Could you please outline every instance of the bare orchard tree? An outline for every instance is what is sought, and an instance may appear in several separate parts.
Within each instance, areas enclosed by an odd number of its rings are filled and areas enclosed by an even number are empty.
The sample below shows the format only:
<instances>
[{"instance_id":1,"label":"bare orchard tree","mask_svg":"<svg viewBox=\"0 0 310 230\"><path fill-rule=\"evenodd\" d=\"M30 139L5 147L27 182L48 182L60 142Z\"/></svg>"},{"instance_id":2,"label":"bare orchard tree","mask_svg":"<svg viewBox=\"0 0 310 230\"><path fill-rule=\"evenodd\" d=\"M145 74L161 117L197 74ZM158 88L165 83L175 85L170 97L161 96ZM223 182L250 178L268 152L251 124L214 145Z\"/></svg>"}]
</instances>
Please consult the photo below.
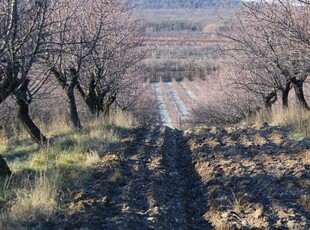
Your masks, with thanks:
<instances>
[{"instance_id":1,"label":"bare orchard tree","mask_svg":"<svg viewBox=\"0 0 310 230\"><path fill-rule=\"evenodd\" d=\"M303 89L303 85L309 73L310 69L309 54L308 47L298 39L298 32L303 31L306 35L309 25L308 6L301 7L289 1L282 1L278 0L268 1L261 0L261 1L243 3L237 22L232 28L229 33L223 34L233 43L229 48L232 52L234 59L239 67L251 73L243 85L254 92L257 87L267 89L265 99L268 100L280 90L282 93L283 106L287 106L288 102L288 94L292 86L295 91L297 100L301 106L307 109L309 108L304 96ZM253 82L253 76L256 76Z\"/></svg>"},{"instance_id":2,"label":"bare orchard tree","mask_svg":"<svg viewBox=\"0 0 310 230\"><path fill-rule=\"evenodd\" d=\"M78 114L75 98L75 89L77 89L91 112L98 115L102 112L108 114L109 109L116 99L122 78L126 75L127 70L135 65L141 58L140 53L135 50L142 42L137 35L140 24L133 20L130 8L125 1L119 0L112 1L106 0L92 0L88 1L76 0L57 0L57 8L52 15L51 21L59 20L59 23L54 25L52 29L53 39L53 50L47 62L48 66L64 93L67 103L70 120L73 128L77 129L81 128L81 124Z\"/></svg>"},{"instance_id":3,"label":"bare orchard tree","mask_svg":"<svg viewBox=\"0 0 310 230\"><path fill-rule=\"evenodd\" d=\"M103 21L98 22L95 28L90 28L88 21L92 19L92 12L96 12L96 6L93 5L94 1L66 0L57 0L55 4L56 6L49 19L51 22L58 21L58 23L55 23L51 29L53 35L52 44L52 51L47 60L47 64L56 81L62 90L67 104L69 118L72 128L79 129L82 127L78 114L74 90L78 84L79 79L84 66L88 64L87 58L91 53L94 50L96 42L100 39L99 37Z\"/></svg>"},{"instance_id":4,"label":"bare orchard tree","mask_svg":"<svg viewBox=\"0 0 310 230\"><path fill-rule=\"evenodd\" d=\"M46 143L46 138L32 120L29 115L29 105L32 99L32 95L29 90L30 77L29 76L33 66L45 51L45 42L48 35L46 31L46 21L48 10L48 0L35 1L27 0L4 0L0 2L0 61L0 104L9 96L13 94L18 107L18 118L31 136L37 143L41 144Z\"/></svg>"},{"instance_id":5,"label":"bare orchard tree","mask_svg":"<svg viewBox=\"0 0 310 230\"><path fill-rule=\"evenodd\" d=\"M95 44L95 47L90 54L88 58L89 62L84 67L83 74L79 79L78 91L84 100L91 113L98 115L102 114L108 115L112 105L116 103L121 91L125 91L121 87L129 87L127 78L131 78L137 80L143 80L137 78L140 72L139 63L144 56L144 53L141 47L143 40L143 34L141 21L132 16L131 8L124 0L109 2L108 8L105 1L97 1L98 12L92 12L93 17L89 26L92 30L96 30L99 18L102 22L103 26L100 32L99 37ZM129 93L126 97L130 97ZM137 84L131 81L132 84Z\"/></svg>"}]
</instances>

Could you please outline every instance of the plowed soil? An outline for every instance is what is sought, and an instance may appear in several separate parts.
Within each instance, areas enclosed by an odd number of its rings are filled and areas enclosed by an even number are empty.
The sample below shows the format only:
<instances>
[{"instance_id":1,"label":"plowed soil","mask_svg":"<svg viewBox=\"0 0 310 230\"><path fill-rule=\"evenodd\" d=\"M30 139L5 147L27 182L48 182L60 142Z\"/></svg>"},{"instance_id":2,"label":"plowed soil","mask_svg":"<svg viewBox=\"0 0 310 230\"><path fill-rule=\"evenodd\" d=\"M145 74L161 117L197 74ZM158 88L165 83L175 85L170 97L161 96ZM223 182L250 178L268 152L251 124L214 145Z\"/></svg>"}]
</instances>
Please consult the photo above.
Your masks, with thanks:
<instances>
[{"instance_id":1,"label":"plowed soil","mask_svg":"<svg viewBox=\"0 0 310 230\"><path fill-rule=\"evenodd\" d=\"M308 140L291 140L286 129L279 127L272 127L265 124L250 126L238 126L223 128L197 128L183 132L160 126L137 129L123 137L123 143L111 152L103 153L101 162L93 173L92 179L85 189L77 191L64 191L60 200L65 211L59 211L47 222L41 223L40 228L49 229L185 229L310 229L310 146Z\"/></svg>"}]
</instances>

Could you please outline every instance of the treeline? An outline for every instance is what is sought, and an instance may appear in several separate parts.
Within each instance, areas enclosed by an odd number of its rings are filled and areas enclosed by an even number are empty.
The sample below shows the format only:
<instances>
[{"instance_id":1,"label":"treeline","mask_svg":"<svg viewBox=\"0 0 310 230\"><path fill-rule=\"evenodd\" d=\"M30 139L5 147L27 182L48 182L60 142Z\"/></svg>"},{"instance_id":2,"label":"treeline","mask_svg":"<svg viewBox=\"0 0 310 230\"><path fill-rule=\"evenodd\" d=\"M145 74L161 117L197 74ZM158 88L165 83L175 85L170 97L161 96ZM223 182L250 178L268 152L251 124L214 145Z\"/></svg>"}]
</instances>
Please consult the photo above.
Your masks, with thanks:
<instances>
[{"instance_id":1,"label":"treeline","mask_svg":"<svg viewBox=\"0 0 310 230\"><path fill-rule=\"evenodd\" d=\"M139 63L144 56L141 46L143 33L140 21L132 17L131 10L126 1L92 0L87 1L73 0L43 0L39 1L21 0L6 0L0 2L0 107L1 111L0 128L6 128L5 124L1 124L5 120L4 113L10 120L13 116L9 109L14 107L14 113L19 121L38 144L47 144L47 139L31 116L32 107L44 98L41 110L57 110L64 100L67 112L67 118L73 129L82 129L82 124L79 114L78 107L81 103L93 116L108 115L112 107L117 107L124 110L134 107L141 92L135 93L138 89ZM51 106L51 102L56 100L52 97L56 90L61 97L60 101L56 102L56 107Z\"/></svg>"},{"instance_id":2,"label":"treeline","mask_svg":"<svg viewBox=\"0 0 310 230\"><path fill-rule=\"evenodd\" d=\"M270 1L262 0L261 1L244 3L237 17L236 23L231 27L229 33L223 32L222 36L226 37L229 41L226 50L232 61L232 65L239 69L239 74L233 79L235 85L261 98L265 105L266 109L270 109L275 102L279 100L283 107L288 107L289 101L289 93L293 89L298 104L309 111L309 106L304 92L305 84L310 72L309 51L309 17L310 3L306 1L297 1L297 4L287 0L283 1L277 0Z\"/></svg>"},{"instance_id":3,"label":"treeline","mask_svg":"<svg viewBox=\"0 0 310 230\"><path fill-rule=\"evenodd\" d=\"M287 111L292 107L302 111L310 112L309 99L310 51L310 2L299 0L295 1L285 0L262 0L244 2L240 10L235 16L236 20L231 22L230 27L219 34L228 41L220 47L226 56L225 67L221 69L221 84L215 91L213 97L217 99L209 102L197 109L197 120L203 120L209 123L218 124L237 122L254 114L258 111L263 111L269 116L278 108ZM300 121L301 126L307 126L308 121L304 122L302 112L300 117L295 119Z\"/></svg>"},{"instance_id":4,"label":"treeline","mask_svg":"<svg viewBox=\"0 0 310 230\"><path fill-rule=\"evenodd\" d=\"M143 8L154 9L166 9L173 8L171 9L180 8L204 8L212 6L217 6L223 2L224 1L212 0L129 0L129 3L132 3L137 5ZM239 5L241 1L239 0L230 0L224 2L229 2L230 4Z\"/></svg>"}]
</instances>

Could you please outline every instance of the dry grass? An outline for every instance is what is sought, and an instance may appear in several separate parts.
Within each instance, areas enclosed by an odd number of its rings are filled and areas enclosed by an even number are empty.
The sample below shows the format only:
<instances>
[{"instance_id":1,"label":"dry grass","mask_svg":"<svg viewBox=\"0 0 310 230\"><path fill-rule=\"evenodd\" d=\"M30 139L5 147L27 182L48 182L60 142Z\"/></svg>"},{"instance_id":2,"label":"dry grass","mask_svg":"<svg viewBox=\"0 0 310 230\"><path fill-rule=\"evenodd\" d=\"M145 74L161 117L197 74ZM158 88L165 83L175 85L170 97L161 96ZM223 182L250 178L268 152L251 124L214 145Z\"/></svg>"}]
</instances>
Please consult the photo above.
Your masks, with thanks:
<instances>
[{"instance_id":1,"label":"dry grass","mask_svg":"<svg viewBox=\"0 0 310 230\"><path fill-rule=\"evenodd\" d=\"M15 192L16 197L12 203L8 217L11 220L17 221L20 220L46 220L53 212L57 207L57 196L58 192L59 176L54 173L52 177L46 175L45 172L40 172L33 182L28 178L25 178L24 184L22 188L17 188Z\"/></svg>"},{"instance_id":2,"label":"dry grass","mask_svg":"<svg viewBox=\"0 0 310 230\"><path fill-rule=\"evenodd\" d=\"M64 190L70 191L81 188L89 178L94 167L102 161L102 157L110 150L111 145L116 144L121 141L121 136L129 129L135 126L136 122L132 116L119 111L112 114L108 120L98 119L86 125L83 130L76 132L70 131L68 125L61 119L50 127L42 127L52 136L51 141L47 146L39 149L29 138L26 134L16 137L11 140L2 140L0 144L0 153L7 161L9 166L13 173L11 179L6 183L0 183L0 209L2 209L2 213L0 213L0 229L8 228L6 223L10 223L20 227L22 222L34 220L44 221L48 219L53 212L61 207L61 202L58 195Z\"/></svg>"},{"instance_id":3,"label":"dry grass","mask_svg":"<svg viewBox=\"0 0 310 230\"><path fill-rule=\"evenodd\" d=\"M271 124L280 125L291 128L293 130L292 135L292 137L296 138L305 137L310 137L310 111L306 111L306 110L297 106L293 106L286 109L280 108L274 108L271 113L267 113L266 111L261 111L256 114L256 118L255 118L257 122L267 122Z\"/></svg>"},{"instance_id":4,"label":"dry grass","mask_svg":"<svg viewBox=\"0 0 310 230\"><path fill-rule=\"evenodd\" d=\"M116 111L115 111L111 114L109 120L106 122L109 124L113 126L114 126L122 128L131 128L137 125L137 121L135 119L131 114L118 110ZM100 119L99 122L101 122Z\"/></svg>"}]
</instances>

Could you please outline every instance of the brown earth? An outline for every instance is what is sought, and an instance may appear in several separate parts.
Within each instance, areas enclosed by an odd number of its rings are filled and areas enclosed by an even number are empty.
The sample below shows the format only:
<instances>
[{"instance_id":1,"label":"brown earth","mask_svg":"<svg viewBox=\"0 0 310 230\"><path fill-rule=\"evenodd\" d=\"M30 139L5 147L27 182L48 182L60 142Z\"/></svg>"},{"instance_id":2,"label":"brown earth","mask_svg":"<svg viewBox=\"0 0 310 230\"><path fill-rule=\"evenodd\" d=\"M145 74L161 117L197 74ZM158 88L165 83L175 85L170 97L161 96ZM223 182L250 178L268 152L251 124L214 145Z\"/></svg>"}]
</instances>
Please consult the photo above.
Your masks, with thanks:
<instances>
[{"instance_id":1,"label":"brown earth","mask_svg":"<svg viewBox=\"0 0 310 230\"><path fill-rule=\"evenodd\" d=\"M217 229L310 229L310 143L305 140L291 140L286 129L279 127L271 127L265 124L248 127L244 126L232 127L224 129L214 128L204 128L186 131L185 136L190 138L189 143L193 161L196 169L207 189L205 193L208 198L208 208L203 216Z\"/></svg>"},{"instance_id":2,"label":"brown earth","mask_svg":"<svg viewBox=\"0 0 310 230\"><path fill-rule=\"evenodd\" d=\"M93 173L92 179L85 189L71 192L67 191L61 191L59 200L64 211L58 211L51 217L49 221L38 225L34 223L26 225L37 229L185 229L310 229L310 143L306 140L290 140L287 129L263 125L239 126L224 128L198 128L182 132L164 127L139 128L123 137L122 144L111 152L103 153L101 162Z\"/></svg>"}]
</instances>

